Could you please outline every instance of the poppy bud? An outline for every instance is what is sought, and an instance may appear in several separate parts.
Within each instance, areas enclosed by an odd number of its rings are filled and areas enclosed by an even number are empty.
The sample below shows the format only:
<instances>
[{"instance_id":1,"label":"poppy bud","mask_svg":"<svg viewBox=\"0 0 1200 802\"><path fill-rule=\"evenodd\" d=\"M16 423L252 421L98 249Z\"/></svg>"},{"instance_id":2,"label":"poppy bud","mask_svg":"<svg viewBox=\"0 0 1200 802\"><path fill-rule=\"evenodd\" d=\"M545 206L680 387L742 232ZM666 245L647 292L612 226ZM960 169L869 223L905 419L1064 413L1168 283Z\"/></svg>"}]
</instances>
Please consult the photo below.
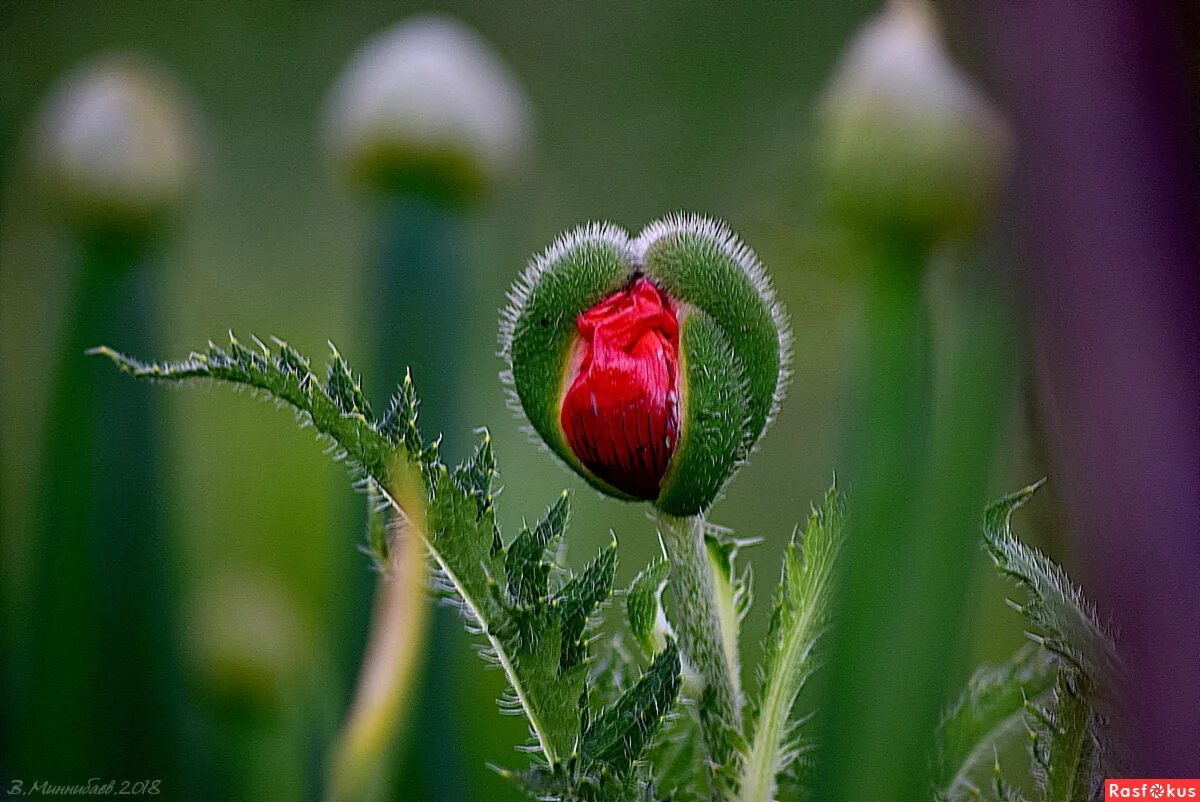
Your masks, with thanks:
<instances>
[{"instance_id":1,"label":"poppy bud","mask_svg":"<svg viewBox=\"0 0 1200 802\"><path fill-rule=\"evenodd\" d=\"M563 235L530 265L511 290L501 329L502 355L511 365L505 377L514 390L514 406L524 413L532 427L558 456L600 491L627 500L649 500L669 515L695 515L708 507L749 454L777 410L786 378L789 336L785 318L757 257L721 223L681 214L652 223L634 240L616 226L592 224Z\"/></svg>"},{"instance_id":2,"label":"poppy bud","mask_svg":"<svg viewBox=\"0 0 1200 802\"><path fill-rule=\"evenodd\" d=\"M830 203L839 218L854 227L888 236L903 233L934 241L971 233L985 219L1004 177L1012 147L1011 134L998 112L952 60L942 41L935 10L926 0L893 0L854 36L835 70L821 108L822 144Z\"/></svg>"},{"instance_id":3,"label":"poppy bud","mask_svg":"<svg viewBox=\"0 0 1200 802\"><path fill-rule=\"evenodd\" d=\"M529 107L523 91L500 56L471 29L450 17L427 15L408 19L369 41L349 63L330 96L326 134L336 165L353 183L376 189L418 188L453 200L476 197L515 171L522 161L530 136Z\"/></svg>"},{"instance_id":4,"label":"poppy bud","mask_svg":"<svg viewBox=\"0 0 1200 802\"><path fill-rule=\"evenodd\" d=\"M39 174L59 212L70 222L85 229L115 227L130 230L151 229L176 208L191 189L195 176L197 139L195 115L181 90L164 71L138 57L120 54L104 56L69 75L57 89L38 122L36 159Z\"/></svg>"}]
</instances>

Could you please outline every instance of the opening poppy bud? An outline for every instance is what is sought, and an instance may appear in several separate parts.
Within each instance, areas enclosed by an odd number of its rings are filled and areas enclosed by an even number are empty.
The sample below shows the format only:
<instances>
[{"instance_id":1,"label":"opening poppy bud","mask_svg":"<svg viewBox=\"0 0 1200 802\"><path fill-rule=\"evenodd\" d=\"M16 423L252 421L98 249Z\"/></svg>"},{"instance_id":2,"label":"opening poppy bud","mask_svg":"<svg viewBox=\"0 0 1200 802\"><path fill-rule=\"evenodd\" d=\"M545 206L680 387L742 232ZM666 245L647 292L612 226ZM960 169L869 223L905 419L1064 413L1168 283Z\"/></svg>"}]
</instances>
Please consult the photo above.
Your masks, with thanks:
<instances>
[{"instance_id":1,"label":"opening poppy bud","mask_svg":"<svg viewBox=\"0 0 1200 802\"><path fill-rule=\"evenodd\" d=\"M611 485L638 499L656 499L660 483L678 441L678 323L669 300L646 278L638 278L631 287L618 292L576 318L579 335L579 365L562 404L561 424L569 446L586 468Z\"/></svg>"},{"instance_id":2,"label":"opening poppy bud","mask_svg":"<svg viewBox=\"0 0 1200 802\"><path fill-rule=\"evenodd\" d=\"M504 376L513 388L514 405L558 456L600 491L627 500L649 500L665 512L679 516L698 514L711 504L748 455L777 410L786 378L788 336L784 315L754 254L722 225L700 217L678 215L651 224L635 240L613 225L590 225L563 236L533 261L512 290L501 326L502 355L511 366Z\"/></svg>"}]
</instances>

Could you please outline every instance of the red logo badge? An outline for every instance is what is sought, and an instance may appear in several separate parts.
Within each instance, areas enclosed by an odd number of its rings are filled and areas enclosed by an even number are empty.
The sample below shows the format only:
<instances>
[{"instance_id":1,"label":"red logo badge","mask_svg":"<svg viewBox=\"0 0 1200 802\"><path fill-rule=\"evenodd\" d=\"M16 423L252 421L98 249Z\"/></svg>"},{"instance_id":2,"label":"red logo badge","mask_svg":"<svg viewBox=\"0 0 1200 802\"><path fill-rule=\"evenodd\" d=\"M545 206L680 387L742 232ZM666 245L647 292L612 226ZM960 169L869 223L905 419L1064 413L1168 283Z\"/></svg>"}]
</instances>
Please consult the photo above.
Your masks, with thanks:
<instances>
[{"instance_id":1,"label":"red logo badge","mask_svg":"<svg viewBox=\"0 0 1200 802\"><path fill-rule=\"evenodd\" d=\"M1116 800L1166 800L1185 799L1200 800L1200 779L1105 779L1104 784L1105 802L1112 802Z\"/></svg>"}]
</instances>

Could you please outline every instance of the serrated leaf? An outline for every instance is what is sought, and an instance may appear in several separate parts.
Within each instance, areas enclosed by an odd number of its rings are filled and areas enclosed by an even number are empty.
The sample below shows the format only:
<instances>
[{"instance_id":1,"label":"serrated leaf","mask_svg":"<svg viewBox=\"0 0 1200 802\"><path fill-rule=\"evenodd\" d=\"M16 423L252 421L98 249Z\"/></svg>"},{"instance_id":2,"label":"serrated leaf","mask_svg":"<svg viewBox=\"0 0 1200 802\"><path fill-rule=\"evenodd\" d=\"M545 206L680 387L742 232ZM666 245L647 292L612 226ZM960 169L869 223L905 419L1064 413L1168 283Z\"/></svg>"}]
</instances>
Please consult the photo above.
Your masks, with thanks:
<instances>
[{"instance_id":1,"label":"serrated leaf","mask_svg":"<svg viewBox=\"0 0 1200 802\"><path fill-rule=\"evenodd\" d=\"M403 516L420 508L426 547L472 627L487 639L489 651L503 670L511 688L515 707L526 716L550 774L556 776L575 759L586 719L587 629L589 618L611 594L616 552L609 548L551 598L540 567L546 545L563 534L568 506L564 497L518 547L519 557L503 547L493 508L494 460L487 434L472 458L451 473L439 458L439 441L423 447L416 426L417 395L408 376L381 420L375 420L357 376L335 348L324 385L311 372L307 358L277 339L273 351L256 339L253 350L232 337L227 348L213 346L180 362L145 363L102 347L91 352L108 357L124 372L143 379L178 382L206 378L254 388L292 406L302 419L333 444L335 457L344 457L356 477L391 506L390 515ZM424 494L424 499L395 498L386 491L395 472L404 471L402 486ZM604 772L579 786L607 794L615 786ZM380 530L373 530L371 549L379 557L388 545ZM622 783L622 794L634 787L640 795L648 786L640 777Z\"/></svg>"},{"instance_id":2,"label":"serrated leaf","mask_svg":"<svg viewBox=\"0 0 1200 802\"><path fill-rule=\"evenodd\" d=\"M679 653L674 641L669 641L663 651L659 653L637 683L595 719L584 734L582 757L584 765L602 764L619 773L628 773L661 726L664 718L674 704L679 692L681 667Z\"/></svg>"},{"instance_id":3,"label":"serrated leaf","mask_svg":"<svg viewBox=\"0 0 1200 802\"><path fill-rule=\"evenodd\" d=\"M984 520L985 545L998 569L1028 591L1028 602L1018 607L1039 643L1096 681L1119 678L1119 662L1107 628L1099 621L1095 611L1061 568L1040 551L1021 542L1011 531L1011 514L1024 504L1043 483L1039 482L999 500L987 509Z\"/></svg>"},{"instance_id":4,"label":"serrated leaf","mask_svg":"<svg viewBox=\"0 0 1200 802\"><path fill-rule=\"evenodd\" d=\"M418 416L419 402L410 371L406 370L404 378L400 386L390 399L388 409L379 422L378 430L394 444L403 445L411 454L420 454L423 449L422 439L418 426Z\"/></svg>"},{"instance_id":5,"label":"serrated leaf","mask_svg":"<svg viewBox=\"0 0 1200 802\"><path fill-rule=\"evenodd\" d=\"M616 565L616 551L617 543L615 538L608 547L601 549L600 553L575 577L562 588L557 600L562 622L562 644L560 657L562 670L568 670L582 663L586 652L586 633L588 620L596 611L600 604L611 597Z\"/></svg>"},{"instance_id":6,"label":"serrated leaf","mask_svg":"<svg viewBox=\"0 0 1200 802\"><path fill-rule=\"evenodd\" d=\"M548 593L548 581L551 565L543 559L547 548L561 538L569 519L570 507L568 495L564 492L550 507L545 514L532 529L525 527L508 548L505 563L508 579L508 596L511 603L517 606L528 606L544 601Z\"/></svg>"},{"instance_id":7,"label":"serrated leaf","mask_svg":"<svg viewBox=\"0 0 1200 802\"><path fill-rule=\"evenodd\" d=\"M1027 603L1016 606L1026 620L1031 638L1055 657L1059 667L1052 700L1046 704L1030 701L1026 707L1034 736L1032 744L1034 772L1043 802L1071 802L1096 798L1102 777L1114 774L1111 727L1109 723L1111 690L1103 692L1104 684L1126 681L1108 629L1100 622L1094 610L1063 570L1043 553L1019 541L1011 530L1011 514L1030 498L1041 482L1005 497L988 508L984 521L984 542L998 569L1027 591Z\"/></svg>"},{"instance_id":8,"label":"serrated leaf","mask_svg":"<svg viewBox=\"0 0 1200 802\"><path fill-rule=\"evenodd\" d=\"M631 583L625 594L625 604L627 620L632 635L646 656L651 657L665 647L667 638L672 635L662 602L662 595L670 576L670 564L664 560L658 560L639 573Z\"/></svg>"},{"instance_id":9,"label":"serrated leaf","mask_svg":"<svg viewBox=\"0 0 1200 802\"><path fill-rule=\"evenodd\" d=\"M1093 802L1101 797L1101 784L1105 776L1100 761L1101 749L1096 736L1095 714L1088 701L1093 694L1085 677L1068 670L1060 673L1054 689L1053 705L1045 708L1032 702L1029 707L1034 722L1032 746L1035 778L1042 802Z\"/></svg>"},{"instance_id":10,"label":"serrated leaf","mask_svg":"<svg viewBox=\"0 0 1200 802\"><path fill-rule=\"evenodd\" d=\"M843 504L835 488L830 488L819 508L814 508L801 538L793 537L786 550L780 583L776 591L768 633L765 641L759 688L747 717L747 731L750 749L739 784L739 798L748 802L767 802L774 798L778 776L801 750L797 729L792 723L792 711L798 694L815 669L814 648L827 623L836 558L842 542L845 518Z\"/></svg>"},{"instance_id":11,"label":"serrated leaf","mask_svg":"<svg viewBox=\"0 0 1200 802\"><path fill-rule=\"evenodd\" d=\"M331 359L327 369L327 378L326 391L330 398L345 415L360 415L369 420L373 417L371 407L363 391L360 378L353 373L348 363L331 342ZM231 340L231 344L237 354L237 340Z\"/></svg>"},{"instance_id":12,"label":"serrated leaf","mask_svg":"<svg viewBox=\"0 0 1200 802\"><path fill-rule=\"evenodd\" d=\"M307 368L308 362L285 343L278 341L275 353L262 354L246 348L231 333L229 349L223 349L210 343L206 353L192 353L187 359L174 362L143 362L105 347L94 348L88 353L107 357L123 372L136 378L158 381L183 382L206 378L249 387L264 392L294 408L305 423L311 424L320 434L329 438L341 449L353 474L359 477L368 474L385 486L391 458L398 448L375 428L374 424L366 415L344 413L342 403L354 408L354 391L340 386L349 369L330 370L330 374L339 376L337 389L322 385Z\"/></svg>"},{"instance_id":13,"label":"serrated leaf","mask_svg":"<svg viewBox=\"0 0 1200 802\"><path fill-rule=\"evenodd\" d=\"M647 761L652 764L655 781L673 802L706 802L712 798L713 791L711 774L707 765L707 756L700 730L699 714L694 701L683 699L677 707L677 712L667 717L660 732L647 751Z\"/></svg>"},{"instance_id":14,"label":"serrated leaf","mask_svg":"<svg viewBox=\"0 0 1200 802\"><path fill-rule=\"evenodd\" d=\"M962 694L944 717L938 729L934 768L935 792L951 802L971 799L975 788L983 782L985 770L991 768L996 751L1011 738L1025 732L1027 700L1037 700L1048 694L1057 679L1059 665L1047 653L1029 643L1004 664L980 666L972 676Z\"/></svg>"},{"instance_id":15,"label":"serrated leaf","mask_svg":"<svg viewBox=\"0 0 1200 802\"><path fill-rule=\"evenodd\" d=\"M527 718L539 747L551 765L569 758L576 745L581 727L579 700L583 693L586 671L564 672L560 670L563 619L543 603L522 609L510 605L500 589L504 586L507 555L491 551L495 536L494 512L489 511L480 517L475 501L461 490L443 467L433 481L430 514L430 547L436 562L463 602L464 613L488 640L491 650L509 680L517 707Z\"/></svg>"}]
</instances>

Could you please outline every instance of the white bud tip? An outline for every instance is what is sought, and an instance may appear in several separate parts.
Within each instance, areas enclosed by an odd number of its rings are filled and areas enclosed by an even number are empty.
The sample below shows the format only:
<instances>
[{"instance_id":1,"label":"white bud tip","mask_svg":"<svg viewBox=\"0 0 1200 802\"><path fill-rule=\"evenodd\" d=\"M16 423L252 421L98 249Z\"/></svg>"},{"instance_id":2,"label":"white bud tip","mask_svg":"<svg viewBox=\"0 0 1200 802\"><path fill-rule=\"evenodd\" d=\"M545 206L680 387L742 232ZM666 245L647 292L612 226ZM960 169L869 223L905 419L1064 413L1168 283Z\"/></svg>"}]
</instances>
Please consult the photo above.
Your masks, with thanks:
<instances>
[{"instance_id":1,"label":"white bud tip","mask_svg":"<svg viewBox=\"0 0 1200 802\"><path fill-rule=\"evenodd\" d=\"M328 107L327 134L334 161L354 179L372 184L396 174L435 171L439 177L479 186L449 188L456 193L487 187L515 170L528 146L530 125L527 99L506 65L471 29L449 17L431 15L409 19L369 41L350 62L332 91Z\"/></svg>"},{"instance_id":2,"label":"white bud tip","mask_svg":"<svg viewBox=\"0 0 1200 802\"><path fill-rule=\"evenodd\" d=\"M194 139L191 110L175 83L161 71L136 57L110 54L68 75L53 94L38 122L35 156L42 176L67 215L88 222L145 223L171 211L191 186L194 178Z\"/></svg>"},{"instance_id":3,"label":"white bud tip","mask_svg":"<svg viewBox=\"0 0 1200 802\"><path fill-rule=\"evenodd\" d=\"M870 216L877 223L889 216L939 235L957 228L970 227L990 203L1010 153L1010 136L1004 120L953 61L942 43L934 10L926 0L890 0L885 9L861 28L844 51L830 83L823 110L834 192L843 202Z\"/></svg>"}]
</instances>

